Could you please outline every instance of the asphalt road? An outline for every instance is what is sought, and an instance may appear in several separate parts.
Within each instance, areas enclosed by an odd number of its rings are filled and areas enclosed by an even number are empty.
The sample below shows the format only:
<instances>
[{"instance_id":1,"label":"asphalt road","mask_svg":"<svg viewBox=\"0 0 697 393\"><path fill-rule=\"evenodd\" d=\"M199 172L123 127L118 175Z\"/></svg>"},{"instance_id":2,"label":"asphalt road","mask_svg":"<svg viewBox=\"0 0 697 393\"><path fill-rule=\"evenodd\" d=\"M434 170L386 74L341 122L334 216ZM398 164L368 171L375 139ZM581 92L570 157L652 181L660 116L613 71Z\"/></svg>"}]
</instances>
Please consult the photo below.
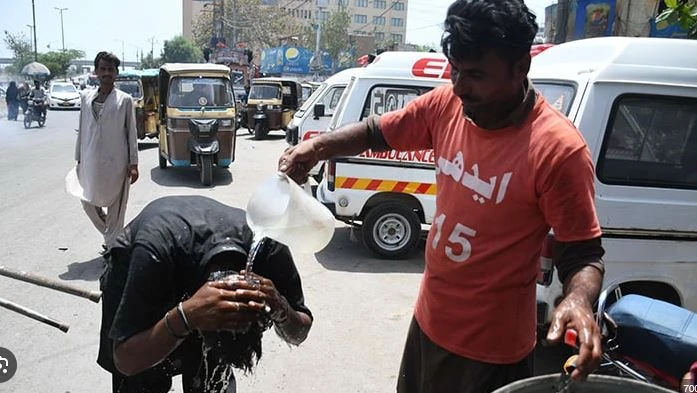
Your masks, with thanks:
<instances>
[{"instance_id":1,"label":"asphalt road","mask_svg":"<svg viewBox=\"0 0 697 393\"><path fill-rule=\"evenodd\" d=\"M253 375L238 375L239 392L389 392L394 390L402 347L423 268L423 252L418 252L408 261L387 261L375 259L359 242L351 240L349 229L337 222L337 231L329 246L317 255L295 254L296 261L303 280L306 302L315 315L315 323L306 342L296 348L282 343L271 331L265 335L263 356ZM98 253L102 240L81 209L79 201L64 192L64 177L72 167L78 112L50 111L45 128L24 129L22 122L0 121L0 265L31 272L96 291L104 263ZM96 364L101 306L87 300L0 276L0 298L15 302L70 325L68 334L0 307L0 346L9 349L17 357L18 367L14 377L0 386L1 392L110 392L110 376ZM201 187L196 169L158 169L156 140L140 144L140 178L131 190L126 220L130 220L150 201L160 196L194 194L209 196L228 204L244 208L254 188L275 171L277 158L285 146L282 132L272 132L270 140L254 142L245 131L237 135L236 160L228 170L216 169L214 188ZM175 379L175 392L180 392L179 379Z\"/></svg>"}]
</instances>

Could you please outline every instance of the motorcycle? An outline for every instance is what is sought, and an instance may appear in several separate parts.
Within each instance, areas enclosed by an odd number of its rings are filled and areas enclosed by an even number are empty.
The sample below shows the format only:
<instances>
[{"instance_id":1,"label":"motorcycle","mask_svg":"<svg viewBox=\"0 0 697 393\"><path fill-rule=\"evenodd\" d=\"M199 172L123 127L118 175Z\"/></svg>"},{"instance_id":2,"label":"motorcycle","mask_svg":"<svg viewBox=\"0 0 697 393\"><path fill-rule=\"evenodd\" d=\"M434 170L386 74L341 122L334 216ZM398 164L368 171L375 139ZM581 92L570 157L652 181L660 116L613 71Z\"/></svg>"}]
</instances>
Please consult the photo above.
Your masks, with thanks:
<instances>
[{"instance_id":1,"label":"motorcycle","mask_svg":"<svg viewBox=\"0 0 697 393\"><path fill-rule=\"evenodd\" d=\"M594 374L610 375L623 377L669 389L683 391L687 377L697 381L697 314L670 303L636 294L622 295L620 286L613 286L600 293L595 320L602 331L602 362ZM577 332L571 329L566 331L564 341L566 345L577 348ZM566 361L564 369L573 368L576 354ZM691 386L697 386L692 382Z\"/></svg>"},{"instance_id":2,"label":"motorcycle","mask_svg":"<svg viewBox=\"0 0 697 393\"><path fill-rule=\"evenodd\" d=\"M37 122L39 127L43 127L45 125L46 117L46 108L45 103L43 98L36 98L34 99L29 99L27 109L24 114L24 120L23 122L26 129L30 128L33 121Z\"/></svg>"}]
</instances>

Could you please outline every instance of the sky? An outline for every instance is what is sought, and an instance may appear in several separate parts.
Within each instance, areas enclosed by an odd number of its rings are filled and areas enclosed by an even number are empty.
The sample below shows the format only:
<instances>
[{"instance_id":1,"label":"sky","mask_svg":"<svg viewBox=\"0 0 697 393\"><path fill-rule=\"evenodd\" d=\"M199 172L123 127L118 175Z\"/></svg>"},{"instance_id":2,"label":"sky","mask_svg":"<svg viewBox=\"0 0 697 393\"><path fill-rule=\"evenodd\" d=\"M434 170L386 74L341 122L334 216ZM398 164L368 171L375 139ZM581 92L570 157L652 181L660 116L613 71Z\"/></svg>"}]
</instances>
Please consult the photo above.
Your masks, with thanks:
<instances>
[{"instance_id":1,"label":"sky","mask_svg":"<svg viewBox=\"0 0 697 393\"><path fill-rule=\"evenodd\" d=\"M112 51L124 60L131 61L136 60L136 54L141 50L147 54L151 47L151 39L154 39L154 53L159 56L163 42L182 33L182 0L34 0L36 13L37 37L37 45L39 52L61 49L61 29L60 12L54 8L67 8L63 13L63 22L66 48L84 50L87 59L93 59L100 50ZM406 42L424 45L434 45L438 43L442 34L441 24L448 6L453 0L409 0ZM32 25L32 0L0 0L1 29L30 38L30 28L26 25ZM549 0L525 0L526 4L538 15L538 23L543 23L545 7L555 1ZM0 57L12 57L12 52L4 46L4 42L0 42Z\"/></svg>"}]
</instances>

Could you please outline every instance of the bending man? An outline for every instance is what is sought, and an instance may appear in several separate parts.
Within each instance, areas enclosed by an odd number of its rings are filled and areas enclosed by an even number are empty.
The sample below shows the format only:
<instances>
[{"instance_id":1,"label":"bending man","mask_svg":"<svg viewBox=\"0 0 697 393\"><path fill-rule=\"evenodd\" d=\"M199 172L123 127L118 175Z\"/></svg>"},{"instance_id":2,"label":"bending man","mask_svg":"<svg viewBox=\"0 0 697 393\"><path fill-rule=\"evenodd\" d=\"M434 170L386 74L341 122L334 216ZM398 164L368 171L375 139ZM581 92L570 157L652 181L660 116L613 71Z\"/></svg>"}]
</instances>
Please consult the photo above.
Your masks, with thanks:
<instances>
[{"instance_id":1,"label":"bending man","mask_svg":"<svg viewBox=\"0 0 697 393\"><path fill-rule=\"evenodd\" d=\"M103 296L103 313L98 363L113 375L113 393L167 393L170 389L173 375L181 374L184 393L235 393L234 367L250 372L262 354L261 338L264 331L273 325L278 335L290 344L298 345L304 341L312 324L312 314L305 305L300 277L288 248L276 242L269 241L256 256L254 267L260 285L253 285L244 281L209 281L211 273L226 271L239 272L244 269L253 234L247 226L244 211L224 205L208 198L195 196L172 196L158 199L150 203L119 235L109 253L107 270L101 281Z\"/></svg>"}]
</instances>

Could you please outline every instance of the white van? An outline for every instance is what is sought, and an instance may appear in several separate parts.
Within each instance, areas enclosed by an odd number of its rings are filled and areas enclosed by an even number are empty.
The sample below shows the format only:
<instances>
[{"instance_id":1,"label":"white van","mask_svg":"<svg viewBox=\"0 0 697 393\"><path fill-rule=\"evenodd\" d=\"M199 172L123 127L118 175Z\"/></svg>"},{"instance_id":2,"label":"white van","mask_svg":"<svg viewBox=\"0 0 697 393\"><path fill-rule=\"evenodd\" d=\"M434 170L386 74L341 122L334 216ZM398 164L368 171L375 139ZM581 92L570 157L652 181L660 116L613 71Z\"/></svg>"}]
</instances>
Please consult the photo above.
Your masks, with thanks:
<instances>
[{"instance_id":1,"label":"white van","mask_svg":"<svg viewBox=\"0 0 697 393\"><path fill-rule=\"evenodd\" d=\"M351 68L336 73L320 84L295 114L286 131L286 141L292 146L297 144L301 141L308 139L318 134L327 130L331 118L334 114L340 98L344 90L353 76L357 75L364 69L360 68ZM310 172L311 177L320 175L322 164L320 163L313 168Z\"/></svg>"},{"instance_id":2,"label":"white van","mask_svg":"<svg viewBox=\"0 0 697 393\"><path fill-rule=\"evenodd\" d=\"M678 39L607 37L569 42L549 49L533 59L530 77L547 98L572 120L586 139L596 166L596 204L603 233L604 258L606 269L604 287L620 283L623 293L640 293L697 311L697 41ZM563 293L555 273L551 270L542 275L537 289L538 301L538 321L542 324L549 322L555 302Z\"/></svg>"},{"instance_id":3,"label":"white van","mask_svg":"<svg viewBox=\"0 0 697 393\"><path fill-rule=\"evenodd\" d=\"M421 235L421 223L431 224L435 209L435 171L433 152L429 150L416 152L375 152L367 151L355 157L342 157L327 162L325 177L317 188L317 199L332 209L338 219L348 222L363 221L363 241L372 251L385 258L403 258L415 247ZM385 52L380 55L358 75L353 76L341 99L329 126L330 131L342 125L362 120L373 114L380 114L402 108L410 101L438 86L450 83L449 64L445 56L438 53L414 52Z\"/></svg>"}]
</instances>

